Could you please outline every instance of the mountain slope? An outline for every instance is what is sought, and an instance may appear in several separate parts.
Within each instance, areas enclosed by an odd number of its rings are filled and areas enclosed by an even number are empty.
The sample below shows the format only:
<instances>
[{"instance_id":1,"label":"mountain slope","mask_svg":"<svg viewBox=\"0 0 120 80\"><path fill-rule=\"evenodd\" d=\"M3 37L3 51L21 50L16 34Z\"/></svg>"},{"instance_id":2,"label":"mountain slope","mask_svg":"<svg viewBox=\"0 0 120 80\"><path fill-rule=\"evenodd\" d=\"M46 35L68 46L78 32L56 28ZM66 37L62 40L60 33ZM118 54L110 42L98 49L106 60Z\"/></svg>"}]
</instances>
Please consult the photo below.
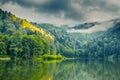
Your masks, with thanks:
<instances>
[{"instance_id":1,"label":"mountain slope","mask_svg":"<svg viewBox=\"0 0 120 80\"><path fill-rule=\"evenodd\" d=\"M0 19L1 21L0 22L1 23L0 25L1 25L1 28L0 29L1 29L1 32L3 32L4 34L5 30L2 29L6 27L13 27L16 31L17 29L22 28L24 29L25 28L25 29L28 29L31 30L33 32L39 33L42 34L44 36L50 38L51 40L54 40L54 37L44 31L44 30L41 29L41 28L38 28L26 20L16 17L15 15L11 14L10 12L8 13L6 11L5 12L0 9ZM5 24L7 24L5 25ZM3 27L3 26L5 26ZM6 31L7 31L7 30Z\"/></svg>"},{"instance_id":2,"label":"mountain slope","mask_svg":"<svg viewBox=\"0 0 120 80\"><path fill-rule=\"evenodd\" d=\"M120 51L119 46L120 48L120 41L119 43L120 37L120 21L119 19L115 19L113 20L102 22L96 22L90 23L80 24L80 26L67 27L68 26L57 27L53 25L49 24L36 24L39 28L43 28L45 30L49 32L53 35L54 35L56 42L57 45L59 45L59 49L58 51L63 55L68 57L72 57L89 58L119 58L120 56ZM74 32L67 33L69 32L66 31L73 29L74 29ZM91 32L88 32L90 28ZM85 32L82 31L85 30Z\"/></svg>"},{"instance_id":3,"label":"mountain slope","mask_svg":"<svg viewBox=\"0 0 120 80\"><path fill-rule=\"evenodd\" d=\"M32 24L28 21L21 18L19 18L9 12L5 11L2 11L0 8L0 56L8 55L9 56L14 59L17 57L22 58L31 58L37 56L41 56L45 54L56 54L56 50L54 44L54 37L48 33L46 33L43 29L39 28L38 28L34 25Z\"/></svg>"}]
</instances>

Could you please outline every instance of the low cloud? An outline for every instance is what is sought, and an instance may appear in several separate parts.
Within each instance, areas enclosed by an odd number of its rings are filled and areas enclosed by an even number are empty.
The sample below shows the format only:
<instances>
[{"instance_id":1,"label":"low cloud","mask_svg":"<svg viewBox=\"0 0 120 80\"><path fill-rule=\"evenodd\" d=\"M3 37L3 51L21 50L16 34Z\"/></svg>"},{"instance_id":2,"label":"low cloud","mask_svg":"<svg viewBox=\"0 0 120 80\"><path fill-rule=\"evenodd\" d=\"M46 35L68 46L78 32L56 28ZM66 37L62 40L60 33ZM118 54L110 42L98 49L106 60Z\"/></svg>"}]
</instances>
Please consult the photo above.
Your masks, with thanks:
<instances>
[{"instance_id":1,"label":"low cloud","mask_svg":"<svg viewBox=\"0 0 120 80\"><path fill-rule=\"evenodd\" d=\"M91 27L87 29L83 29L79 30L72 29L67 31L69 33L84 33L89 34L101 31L105 31L108 30L108 29L113 27L113 22L112 21L110 22L109 20L108 22L104 22L97 24L96 25Z\"/></svg>"},{"instance_id":2,"label":"low cloud","mask_svg":"<svg viewBox=\"0 0 120 80\"><path fill-rule=\"evenodd\" d=\"M116 0L0 0L0 8L1 8L8 11L14 12L15 15L28 19L28 20L36 22L40 21L42 21L37 19L40 19L38 18L43 19L42 22L51 23L55 23L60 25L65 24L74 24L89 21L101 21L120 17L120 1ZM32 17L30 16L33 15L34 14L40 17L36 18L38 17ZM14 6L16 8L11 8ZM55 21L60 21L58 22L53 22ZM29 16L31 17L32 18L27 17ZM23 14L25 15L20 15ZM26 13L27 11L27 15ZM19 9L20 8L22 9ZM19 10L21 11L18 11ZM18 13L19 12L21 13Z\"/></svg>"},{"instance_id":3,"label":"low cloud","mask_svg":"<svg viewBox=\"0 0 120 80\"><path fill-rule=\"evenodd\" d=\"M98 21L105 21L117 18L120 16L118 15L113 15L113 13L111 13L103 11L97 10L99 11L93 11L87 14L86 15L87 21L95 22ZM103 20L103 18L104 18L104 19Z\"/></svg>"}]
</instances>

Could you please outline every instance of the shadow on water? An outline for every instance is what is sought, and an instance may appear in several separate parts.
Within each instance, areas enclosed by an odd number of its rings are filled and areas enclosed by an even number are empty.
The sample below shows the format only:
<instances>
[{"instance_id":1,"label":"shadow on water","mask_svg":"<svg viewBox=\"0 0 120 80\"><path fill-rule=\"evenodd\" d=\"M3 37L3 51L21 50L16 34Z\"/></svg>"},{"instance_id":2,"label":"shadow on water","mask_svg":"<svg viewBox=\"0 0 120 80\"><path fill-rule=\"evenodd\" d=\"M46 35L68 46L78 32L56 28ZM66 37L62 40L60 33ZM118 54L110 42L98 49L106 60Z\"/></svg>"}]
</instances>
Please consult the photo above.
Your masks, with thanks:
<instances>
[{"instance_id":1,"label":"shadow on water","mask_svg":"<svg viewBox=\"0 0 120 80\"><path fill-rule=\"evenodd\" d=\"M44 63L37 61L0 61L0 80L120 80L120 61L116 60L116 61L109 62L111 61L93 60L67 60L69 61L65 61L58 63Z\"/></svg>"}]
</instances>

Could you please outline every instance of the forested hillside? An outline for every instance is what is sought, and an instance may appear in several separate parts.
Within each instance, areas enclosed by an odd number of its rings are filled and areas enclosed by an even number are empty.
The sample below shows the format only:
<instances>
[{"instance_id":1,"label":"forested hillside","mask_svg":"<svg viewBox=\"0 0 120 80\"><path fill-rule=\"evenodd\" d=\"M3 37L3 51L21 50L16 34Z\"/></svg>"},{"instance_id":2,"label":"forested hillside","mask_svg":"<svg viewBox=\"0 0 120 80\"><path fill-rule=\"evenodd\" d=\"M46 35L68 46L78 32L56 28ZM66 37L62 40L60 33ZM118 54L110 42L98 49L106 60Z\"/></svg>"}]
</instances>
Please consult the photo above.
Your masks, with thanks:
<instances>
[{"instance_id":1,"label":"forested hillside","mask_svg":"<svg viewBox=\"0 0 120 80\"><path fill-rule=\"evenodd\" d=\"M17 58L31 58L35 56L41 56L45 54L56 54L56 49L54 45L54 37L50 35L51 34L45 32L43 29L39 28L38 28L26 20L24 19L19 18L9 12L5 11L2 11L0 8L0 56L7 56L5 55L9 56L14 59Z\"/></svg>"},{"instance_id":2,"label":"forested hillside","mask_svg":"<svg viewBox=\"0 0 120 80\"><path fill-rule=\"evenodd\" d=\"M112 23L112 27L107 26L109 25L102 26L104 25L101 26L102 23L96 22L90 23L86 23L78 25L72 27L66 26L58 27L51 24L39 24L33 23L38 26L40 27L38 28L42 28L48 32L49 32L53 35L54 35L56 41L56 45L60 47L56 50L61 53L63 55L68 57L72 57L89 58L120 58L120 34L120 19L113 19L115 20L107 21ZM68 33L67 31L71 29L73 29L78 30L76 31L87 29L96 26L96 25L100 25L100 27L104 29L104 27L106 27L110 29L108 29L103 31L97 31L92 33L82 33L78 32ZM106 22L103 23L107 23L108 22ZM98 30L99 30L99 28L97 29Z\"/></svg>"},{"instance_id":3,"label":"forested hillside","mask_svg":"<svg viewBox=\"0 0 120 80\"><path fill-rule=\"evenodd\" d=\"M52 54L56 55L56 53L59 54L63 55L67 57L71 57L90 58L120 58L120 33L120 19L114 19L107 22L101 22L103 23L97 22L85 23L77 25L71 27L66 25L59 27L52 24L42 23L40 24L36 23L32 23L24 19L19 18L9 12L5 11L2 11L0 8L0 56L9 56L14 59L15 58L31 58L37 56L39 57L48 54ZM107 23L112 23L112 26L106 25L102 25ZM89 32L92 27L93 29L94 32ZM95 29L96 26L100 26L102 28L96 27L99 29ZM98 30L100 29L101 31ZM88 33L87 31L88 29Z\"/></svg>"}]
</instances>

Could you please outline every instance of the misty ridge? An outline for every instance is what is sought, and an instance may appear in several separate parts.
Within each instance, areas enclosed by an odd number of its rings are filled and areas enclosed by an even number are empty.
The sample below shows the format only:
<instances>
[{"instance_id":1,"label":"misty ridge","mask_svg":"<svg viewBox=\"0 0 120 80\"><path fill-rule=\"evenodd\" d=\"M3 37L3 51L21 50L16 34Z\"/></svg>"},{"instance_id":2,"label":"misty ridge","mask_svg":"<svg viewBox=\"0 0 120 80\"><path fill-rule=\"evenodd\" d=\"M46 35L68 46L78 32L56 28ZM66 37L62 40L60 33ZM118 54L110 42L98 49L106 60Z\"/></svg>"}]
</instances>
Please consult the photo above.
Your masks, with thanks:
<instances>
[{"instance_id":1,"label":"misty ridge","mask_svg":"<svg viewBox=\"0 0 120 80\"><path fill-rule=\"evenodd\" d=\"M81 26L81 24L71 28L72 28L67 30L68 33L86 33L86 34L91 34L91 33L100 32L100 31L107 31L108 29L113 28L115 25L120 22L120 19L119 18L118 19L113 19L108 21L103 21L103 22L92 22L92 23L86 23L86 24L82 24L82 26ZM84 27L82 28L82 26ZM91 24L92 24L92 25ZM86 26L87 26L87 27ZM86 28L85 28L86 27Z\"/></svg>"}]
</instances>

